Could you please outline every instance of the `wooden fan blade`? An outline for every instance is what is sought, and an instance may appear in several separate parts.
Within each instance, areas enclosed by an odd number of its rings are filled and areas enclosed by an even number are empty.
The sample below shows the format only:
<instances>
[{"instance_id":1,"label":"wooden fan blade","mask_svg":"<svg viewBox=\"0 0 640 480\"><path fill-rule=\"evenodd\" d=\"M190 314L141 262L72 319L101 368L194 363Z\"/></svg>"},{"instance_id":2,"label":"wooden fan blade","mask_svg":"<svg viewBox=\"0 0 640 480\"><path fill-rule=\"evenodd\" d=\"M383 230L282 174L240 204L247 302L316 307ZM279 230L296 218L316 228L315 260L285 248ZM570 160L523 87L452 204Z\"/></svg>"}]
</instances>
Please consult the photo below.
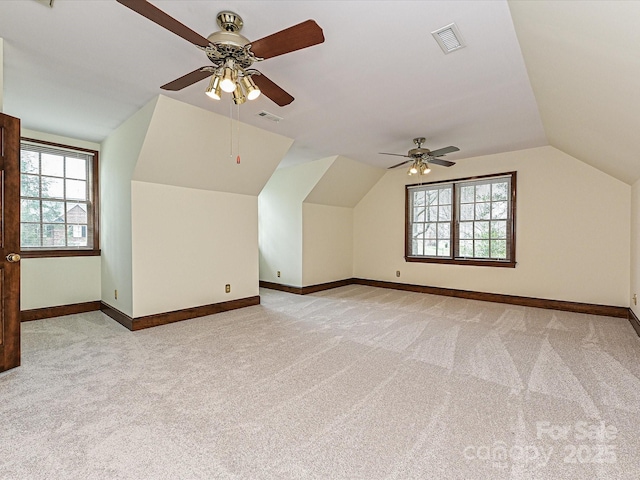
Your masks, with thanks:
<instances>
[{"instance_id":1,"label":"wooden fan blade","mask_svg":"<svg viewBox=\"0 0 640 480\"><path fill-rule=\"evenodd\" d=\"M429 157L429 158L425 160L426 162L443 166L448 167L455 165L455 162L453 162L438 158L434 158L430 156Z\"/></svg>"},{"instance_id":2,"label":"wooden fan blade","mask_svg":"<svg viewBox=\"0 0 640 480\"><path fill-rule=\"evenodd\" d=\"M262 93L263 94L281 107L290 104L295 98L292 96L264 75L260 74L261 75L252 75L251 77Z\"/></svg>"},{"instance_id":3,"label":"wooden fan blade","mask_svg":"<svg viewBox=\"0 0 640 480\"><path fill-rule=\"evenodd\" d=\"M407 155L390 153L380 152L379 152L379 154L389 155L394 156L399 156L409 158L413 158Z\"/></svg>"},{"instance_id":4,"label":"wooden fan blade","mask_svg":"<svg viewBox=\"0 0 640 480\"><path fill-rule=\"evenodd\" d=\"M209 40L202 36L145 0L117 0L118 2L155 23L177 35L194 44L201 47L205 47L209 45Z\"/></svg>"},{"instance_id":5,"label":"wooden fan blade","mask_svg":"<svg viewBox=\"0 0 640 480\"><path fill-rule=\"evenodd\" d=\"M324 37L322 29L312 20L308 20L253 42L252 41L250 50L258 57L266 59L281 55L312 46L324 42Z\"/></svg>"},{"instance_id":6,"label":"wooden fan blade","mask_svg":"<svg viewBox=\"0 0 640 480\"><path fill-rule=\"evenodd\" d=\"M411 160L407 160L397 164L390 167L387 168L389 169L393 169L408 163L412 161Z\"/></svg>"},{"instance_id":7,"label":"wooden fan blade","mask_svg":"<svg viewBox=\"0 0 640 480\"><path fill-rule=\"evenodd\" d=\"M453 146L449 146L437 150L431 151L429 152L429 156L436 157L455 152L461 150L457 147Z\"/></svg>"},{"instance_id":8,"label":"wooden fan blade","mask_svg":"<svg viewBox=\"0 0 640 480\"><path fill-rule=\"evenodd\" d=\"M160 87L160 88L164 90L177 91L182 89L195 83L211 76L212 72L202 69L206 67L202 67L179 78Z\"/></svg>"}]
</instances>

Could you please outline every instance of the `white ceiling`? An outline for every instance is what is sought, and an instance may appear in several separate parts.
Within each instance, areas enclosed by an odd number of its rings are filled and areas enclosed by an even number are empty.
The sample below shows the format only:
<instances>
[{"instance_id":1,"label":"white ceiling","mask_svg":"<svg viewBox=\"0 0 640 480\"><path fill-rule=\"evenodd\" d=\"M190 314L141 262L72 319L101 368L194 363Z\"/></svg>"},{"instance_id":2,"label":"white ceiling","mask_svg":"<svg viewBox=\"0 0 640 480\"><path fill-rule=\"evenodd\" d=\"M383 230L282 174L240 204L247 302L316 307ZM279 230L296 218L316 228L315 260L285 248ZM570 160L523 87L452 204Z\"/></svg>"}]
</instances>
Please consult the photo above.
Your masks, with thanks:
<instances>
[{"instance_id":1,"label":"white ceiling","mask_svg":"<svg viewBox=\"0 0 640 480\"><path fill-rule=\"evenodd\" d=\"M593 138L593 130L579 130L592 117L600 119L600 110L589 107L594 98L583 99L581 110L573 112L576 96L593 92L588 88L575 92L567 82L577 75L581 85L614 88L561 63L565 57L548 54L550 35L563 38L570 59L573 51L606 70L609 57L616 57L615 68L639 61L627 54L639 44L624 45L622 55L584 40L594 33L588 30L598 9L625 8L623 3L633 3L633 18L638 19L637 2L589 2L599 5L579 14L582 2L510 2L524 49L524 60L507 1L488 1L158 1L152 3L205 37L217 29L215 18L220 10L233 10L242 16L245 26L242 33L252 41L312 17L323 28L326 41L320 45L259 63L255 66L296 98L290 106L279 107L263 96L238 108L241 121L293 138L295 142L283 163L290 164L338 154L382 168L400 160L377 152L407 152L416 136L427 137L426 147L436 149L455 144L461 151L447 156L451 160L544 145L549 143L627 182L640 178L633 130L627 135L615 135L616 125L609 117L601 138ZM205 96L206 80L176 93L162 91L158 87L209 62L203 53L191 44L112 0L89 1L55 0L53 9L31 0L0 1L0 34L4 39L4 112L21 118L26 128L100 143L119 124L159 93L228 116L232 104L225 98L218 103ZM429 33L455 21L468 46L445 56ZM638 97L637 76L616 78L616 91L622 84L630 100L616 103L609 108L626 110L632 126L638 125L632 101ZM557 11L556 4L564 4L563 13L573 14L565 31L546 32L547 13ZM262 109L285 118L276 124L255 115ZM561 90L555 90L556 69L565 81ZM610 150L599 163L594 158L600 147ZM566 121L574 125L567 133ZM585 139L594 144L585 148Z\"/></svg>"}]
</instances>

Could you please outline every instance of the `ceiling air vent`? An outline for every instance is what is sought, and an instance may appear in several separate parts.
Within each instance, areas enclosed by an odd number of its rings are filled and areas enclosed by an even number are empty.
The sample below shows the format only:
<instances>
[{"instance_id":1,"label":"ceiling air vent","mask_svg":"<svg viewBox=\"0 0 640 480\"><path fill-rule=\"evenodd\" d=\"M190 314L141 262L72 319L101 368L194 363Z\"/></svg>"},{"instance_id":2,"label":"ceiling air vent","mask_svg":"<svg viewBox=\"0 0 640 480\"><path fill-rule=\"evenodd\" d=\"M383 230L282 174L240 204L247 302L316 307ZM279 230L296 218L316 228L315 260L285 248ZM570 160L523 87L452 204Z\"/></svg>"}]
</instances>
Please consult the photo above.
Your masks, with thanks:
<instances>
[{"instance_id":1,"label":"ceiling air vent","mask_svg":"<svg viewBox=\"0 0 640 480\"><path fill-rule=\"evenodd\" d=\"M257 114L257 116L262 117L266 119L276 123L280 122L283 118L273 114L265 111L262 111Z\"/></svg>"},{"instance_id":2,"label":"ceiling air vent","mask_svg":"<svg viewBox=\"0 0 640 480\"><path fill-rule=\"evenodd\" d=\"M455 23L452 23L433 32L431 32L445 54L446 54L464 47L465 45L459 30Z\"/></svg>"}]
</instances>

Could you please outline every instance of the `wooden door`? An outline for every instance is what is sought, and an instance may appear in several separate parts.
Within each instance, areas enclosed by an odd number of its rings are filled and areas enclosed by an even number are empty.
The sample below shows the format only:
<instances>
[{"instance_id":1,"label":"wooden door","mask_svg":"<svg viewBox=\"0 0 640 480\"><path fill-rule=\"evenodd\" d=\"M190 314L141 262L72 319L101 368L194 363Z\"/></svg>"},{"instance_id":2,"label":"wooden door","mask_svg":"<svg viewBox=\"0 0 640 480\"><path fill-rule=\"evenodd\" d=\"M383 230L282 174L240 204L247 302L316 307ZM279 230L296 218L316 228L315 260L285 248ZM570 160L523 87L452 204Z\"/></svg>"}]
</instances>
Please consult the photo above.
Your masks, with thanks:
<instances>
[{"instance_id":1,"label":"wooden door","mask_svg":"<svg viewBox=\"0 0 640 480\"><path fill-rule=\"evenodd\" d=\"M0 371L4 371L20 365L20 227L20 171L19 167L20 149L20 120L0 113L0 300Z\"/></svg>"}]
</instances>

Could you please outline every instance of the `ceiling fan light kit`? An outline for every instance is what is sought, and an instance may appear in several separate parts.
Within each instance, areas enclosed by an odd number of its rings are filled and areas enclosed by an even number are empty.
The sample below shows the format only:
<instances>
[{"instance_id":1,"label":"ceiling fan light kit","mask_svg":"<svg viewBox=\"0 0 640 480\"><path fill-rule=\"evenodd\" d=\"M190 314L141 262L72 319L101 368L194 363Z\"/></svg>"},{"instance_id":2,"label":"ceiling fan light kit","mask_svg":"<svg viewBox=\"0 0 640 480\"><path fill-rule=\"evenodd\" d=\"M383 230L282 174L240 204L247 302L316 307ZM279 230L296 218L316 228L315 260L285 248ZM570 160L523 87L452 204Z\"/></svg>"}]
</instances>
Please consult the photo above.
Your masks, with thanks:
<instances>
[{"instance_id":1,"label":"ceiling fan light kit","mask_svg":"<svg viewBox=\"0 0 640 480\"><path fill-rule=\"evenodd\" d=\"M177 91L211 76L210 82L205 92L211 99L220 100L222 91L233 95L234 104L240 105L247 100L254 100L263 94L281 107L293 102L293 97L257 70L249 68L256 62L312 46L324 42L323 30L311 19L252 42L239 33L244 24L242 18L234 12L222 11L217 16L217 24L221 29L205 38L145 0L116 0L121 4L195 45L204 51L213 65L200 68L160 87L166 90Z\"/></svg>"}]
</instances>

